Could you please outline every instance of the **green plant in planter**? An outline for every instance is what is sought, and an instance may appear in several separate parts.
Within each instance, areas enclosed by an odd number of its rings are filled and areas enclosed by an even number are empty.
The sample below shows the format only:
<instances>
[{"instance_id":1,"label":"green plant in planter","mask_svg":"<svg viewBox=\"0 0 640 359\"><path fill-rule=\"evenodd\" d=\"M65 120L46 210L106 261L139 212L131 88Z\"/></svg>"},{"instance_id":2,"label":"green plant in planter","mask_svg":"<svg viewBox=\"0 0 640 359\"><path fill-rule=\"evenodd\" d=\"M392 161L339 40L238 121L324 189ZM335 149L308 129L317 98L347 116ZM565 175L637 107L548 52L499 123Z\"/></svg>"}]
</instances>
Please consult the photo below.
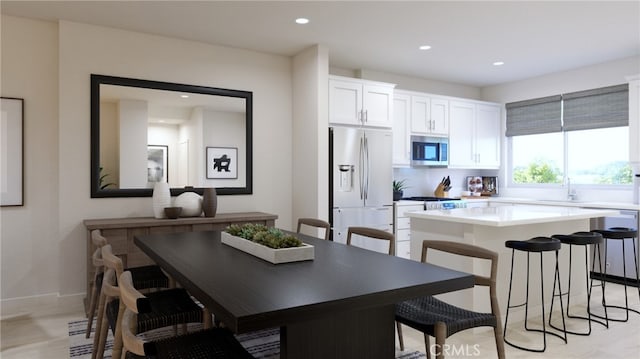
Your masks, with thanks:
<instances>
[{"instance_id":1,"label":"green plant in planter","mask_svg":"<svg viewBox=\"0 0 640 359\"><path fill-rule=\"evenodd\" d=\"M286 234L282 231L273 227L269 227L259 224L248 223L243 225L233 224L227 227L224 231L231 235L240 237L271 248L278 249L282 248L299 247L303 245L302 241L292 235Z\"/></svg>"},{"instance_id":2,"label":"green plant in planter","mask_svg":"<svg viewBox=\"0 0 640 359\"><path fill-rule=\"evenodd\" d=\"M403 190L407 188L409 188L405 183L406 179L402 179L404 180L398 180L400 181L393 180L392 186L393 190L393 200L400 200L403 196Z\"/></svg>"}]
</instances>

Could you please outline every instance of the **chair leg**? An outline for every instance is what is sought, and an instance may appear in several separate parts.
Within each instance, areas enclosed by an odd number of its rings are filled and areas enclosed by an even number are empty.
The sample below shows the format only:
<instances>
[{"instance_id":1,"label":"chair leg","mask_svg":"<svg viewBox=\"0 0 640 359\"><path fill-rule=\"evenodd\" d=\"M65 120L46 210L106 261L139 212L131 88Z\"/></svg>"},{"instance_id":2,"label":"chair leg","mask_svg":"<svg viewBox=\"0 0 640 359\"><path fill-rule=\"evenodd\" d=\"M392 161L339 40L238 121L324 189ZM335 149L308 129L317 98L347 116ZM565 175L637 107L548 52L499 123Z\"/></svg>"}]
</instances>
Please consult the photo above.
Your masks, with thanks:
<instances>
[{"instance_id":1,"label":"chair leg","mask_svg":"<svg viewBox=\"0 0 640 359\"><path fill-rule=\"evenodd\" d=\"M97 316L95 332L94 337L93 347L91 359L96 359L97 355L100 337L101 329L104 315L105 307L106 297L103 292L99 297L99 302Z\"/></svg>"},{"instance_id":2,"label":"chair leg","mask_svg":"<svg viewBox=\"0 0 640 359\"><path fill-rule=\"evenodd\" d=\"M91 294L90 303L88 311L88 320L85 338L90 338L92 326L99 294L98 292L99 288L96 284L95 277L92 287Z\"/></svg>"},{"instance_id":3,"label":"chair leg","mask_svg":"<svg viewBox=\"0 0 640 359\"><path fill-rule=\"evenodd\" d=\"M397 321L396 322L397 334L398 336L400 348L403 352L404 350L404 344L402 330L401 323Z\"/></svg>"},{"instance_id":4,"label":"chair leg","mask_svg":"<svg viewBox=\"0 0 640 359\"><path fill-rule=\"evenodd\" d=\"M427 359L431 359L431 347L430 342L429 335L425 333L423 333L424 337L425 346Z\"/></svg>"},{"instance_id":5,"label":"chair leg","mask_svg":"<svg viewBox=\"0 0 640 359\"><path fill-rule=\"evenodd\" d=\"M436 359L444 359L445 357L444 352L445 348L446 332L446 324L442 322L436 322L434 328L435 335L436 341Z\"/></svg>"},{"instance_id":6,"label":"chair leg","mask_svg":"<svg viewBox=\"0 0 640 359\"><path fill-rule=\"evenodd\" d=\"M102 323L101 321L99 334L96 335L97 344L94 348L94 352L92 353L95 359L102 359L104 355L104 351L106 346L106 341L108 334L109 326L109 322L103 313ZM106 307L107 300L105 298L105 302L104 306ZM113 358L116 358L116 356L112 355Z\"/></svg>"},{"instance_id":7,"label":"chair leg","mask_svg":"<svg viewBox=\"0 0 640 359\"><path fill-rule=\"evenodd\" d=\"M494 327L494 334L496 345L497 354L499 359L505 359L505 349L504 344L503 335L502 331L500 327L500 323L497 323L496 327Z\"/></svg>"},{"instance_id":8,"label":"chair leg","mask_svg":"<svg viewBox=\"0 0 640 359\"><path fill-rule=\"evenodd\" d=\"M114 340L112 350L112 358L117 358L121 357L123 344L122 331L122 320L126 307L124 303L120 302L118 314L116 321L116 325L115 329Z\"/></svg>"}]
</instances>

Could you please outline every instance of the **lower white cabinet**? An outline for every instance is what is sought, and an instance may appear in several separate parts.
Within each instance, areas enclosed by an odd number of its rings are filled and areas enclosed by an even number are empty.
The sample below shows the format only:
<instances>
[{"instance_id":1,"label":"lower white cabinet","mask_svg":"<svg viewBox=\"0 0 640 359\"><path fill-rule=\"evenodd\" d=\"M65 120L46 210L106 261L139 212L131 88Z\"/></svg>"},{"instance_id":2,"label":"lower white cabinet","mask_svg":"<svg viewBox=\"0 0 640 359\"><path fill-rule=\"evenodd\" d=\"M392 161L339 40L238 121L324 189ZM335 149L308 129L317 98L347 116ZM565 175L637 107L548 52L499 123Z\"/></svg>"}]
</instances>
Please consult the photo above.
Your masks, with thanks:
<instances>
[{"instance_id":1,"label":"lower white cabinet","mask_svg":"<svg viewBox=\"0 0 640 359\"><path fill-rule=\"evenodd\" d=\"M406 214L407 212L414 211L420 211L424 210L424 203L417 201L400 201L394 203L394 225L393 225L396 242L396 256L403 258L410 259L410 219Z\"/></svg>"}]
</instances>

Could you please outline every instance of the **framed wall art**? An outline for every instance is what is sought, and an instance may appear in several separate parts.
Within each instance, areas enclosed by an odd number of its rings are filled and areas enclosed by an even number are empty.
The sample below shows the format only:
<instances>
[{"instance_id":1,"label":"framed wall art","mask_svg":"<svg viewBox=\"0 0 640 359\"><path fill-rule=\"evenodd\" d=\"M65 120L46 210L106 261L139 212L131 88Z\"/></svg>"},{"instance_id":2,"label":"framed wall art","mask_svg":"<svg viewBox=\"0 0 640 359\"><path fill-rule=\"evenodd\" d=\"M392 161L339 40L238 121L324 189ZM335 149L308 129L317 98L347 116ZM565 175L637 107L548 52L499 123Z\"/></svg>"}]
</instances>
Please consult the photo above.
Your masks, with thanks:
<instances>
[{"instance_id":1,"label":"framed wall art","mask_svg":"<svg viewBox=\"0 0 640 359\"><path fill-rule=\"evenodd\" d=\"M147 169L148 182L152 183L159 182L168 182L168 146L164 145L148 145L147 154L148 154Z\"/></svg>"},{"instance_id":2,"label":"framed wall art","mask_svg":"<svg viewBox=\"0 0 640 359\"><path fill-rule=\"evenodd\" d=\"M24 205L23 197L24 183L24 164L23 160L24 146L24 100L19 98L10 98L2 97L0 107L1 118L0 121L0 206L20 206Z\"/></svg>"},{"instance_id":3,"label":"framed wall art","mask_svg":"<svg viewBox=\"0 0 640 359\"><path fill-rule=\"evenodd\" d=\"M237 179L238 175L237 171L238 167L237 163L238 159L238 149L235 147L206 147L206 175L207 179Z\"/></svg>"}]
</instances>

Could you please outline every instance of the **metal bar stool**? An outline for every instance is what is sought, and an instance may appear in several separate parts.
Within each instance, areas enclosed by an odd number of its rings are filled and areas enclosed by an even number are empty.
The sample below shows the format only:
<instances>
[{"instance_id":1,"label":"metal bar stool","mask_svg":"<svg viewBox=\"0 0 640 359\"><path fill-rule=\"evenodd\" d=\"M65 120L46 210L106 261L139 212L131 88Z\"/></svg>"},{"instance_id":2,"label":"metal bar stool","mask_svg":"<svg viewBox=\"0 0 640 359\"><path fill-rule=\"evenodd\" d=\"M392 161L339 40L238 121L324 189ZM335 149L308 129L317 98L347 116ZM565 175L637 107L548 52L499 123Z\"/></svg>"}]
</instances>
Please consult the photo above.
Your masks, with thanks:
<instances>
[{"instance_id":1,"label":"metal bar stool","mask_svg":"<svg viewBox=\"0 0 640 359\"><path fill-rule=\"evenodd\" d=\"M561 339L567 344L567 335L562 301L560 300L563 328L563 336L547 330L545 326L544 291L543 257L541 252L555 251L556 263L554 273L554 287L552 293L552 304L555 297L555 284L557 279L558 287L558 292L561 293L558 257L558 252L561 247L561 240L545 237L536 237L523 241L511 240L505 242L505 246L512 249L511 269L507 307L503 337L505 342L513 347L524 350L534 352L545 352L547 343L546 338L547 334L553 335ZM525 306L525 321L524 326L526 331L532 331L542 333L543 339L543 345L542 349L529 348L510 342L507 338L507 331L510 308ZM529 274L530 254L536 252L540 253L540 273L541 287L540 285L541 296L542 330L529 328L527 324L528 316L529 288L529 284L530 272ZM526 293L525 303L511 306L511 297L513 277L515 250L523 251L527 253L527 270ZM550 312L549 319L552 317Z\"/></svg>"},{"instance_id":2,"label":"metal bar stool","mask_svg":"<svg viewBox=\"0 0 640 359\"><path fill-rule=\"evenodd\" d=\"M569 246L569 258L568 287L567 292L558 295L562 302L562 296L567 295L566 315L568 318L588 320L588 332L581 332L566 330L567 333L586 336L590 334L592 329L591 322L594 321L608 328L608 321L604 322L592 318L590 307L591 291L593 284L593 278L589 282L588 249L588 245L594 245L596 249L593 254L592 267L592 271L595 267L595 254L598 253L598 261L600 270L602 273L602 260L599 253L600 245L603 241L603 237L600 233L592 232L576 232L569 235L553 235L551 238L560 240L560 242ZM570 314L571 284L572 258L572 249L575 245L584 247L585 279L587 291L587 317ZM552 324L551 319L553 311L553 301L552 301L549 320L549 325L556 330L562 330ZM602 301L605 302L604 291L602 293ZM554 288L555 286L555 278L554 280Z\"/></svg>"},{"instance_id":3,"label":"metal bar stool","mask_svg":"<svg viewBox=\"0 0 640 359\"><path fill-rule=\"evenodd\" d=\"M606 262L608 243L610 240L617 241L622 244L623 262L623 283L625 295L625 305L624 307L616 305L607 305L604 298L605 287L603 279L607 277L606 266L605 267L601 281L603 295L603 299L602 303L605 309L605 316L593 313L591 315L601 319L607 319L608 321L623 322L627 322L629 318L629 311L634 312L640 315L640 311L630 308L629 308L627 287L633 283L627 280L625 245L625 240L631 239L634 254L635 274L636 279L635 284L638 288L638 294L640 299L640 289L639 266L637 258L637 251L635 243L638 235L637 229L620 227L612 227L606 230L595 230L591 232L600 233L604 239L604 244L605 260ZM625 309L625 318L609 318L606 309L608 308Z\"/></svg>"}]
</instances>

